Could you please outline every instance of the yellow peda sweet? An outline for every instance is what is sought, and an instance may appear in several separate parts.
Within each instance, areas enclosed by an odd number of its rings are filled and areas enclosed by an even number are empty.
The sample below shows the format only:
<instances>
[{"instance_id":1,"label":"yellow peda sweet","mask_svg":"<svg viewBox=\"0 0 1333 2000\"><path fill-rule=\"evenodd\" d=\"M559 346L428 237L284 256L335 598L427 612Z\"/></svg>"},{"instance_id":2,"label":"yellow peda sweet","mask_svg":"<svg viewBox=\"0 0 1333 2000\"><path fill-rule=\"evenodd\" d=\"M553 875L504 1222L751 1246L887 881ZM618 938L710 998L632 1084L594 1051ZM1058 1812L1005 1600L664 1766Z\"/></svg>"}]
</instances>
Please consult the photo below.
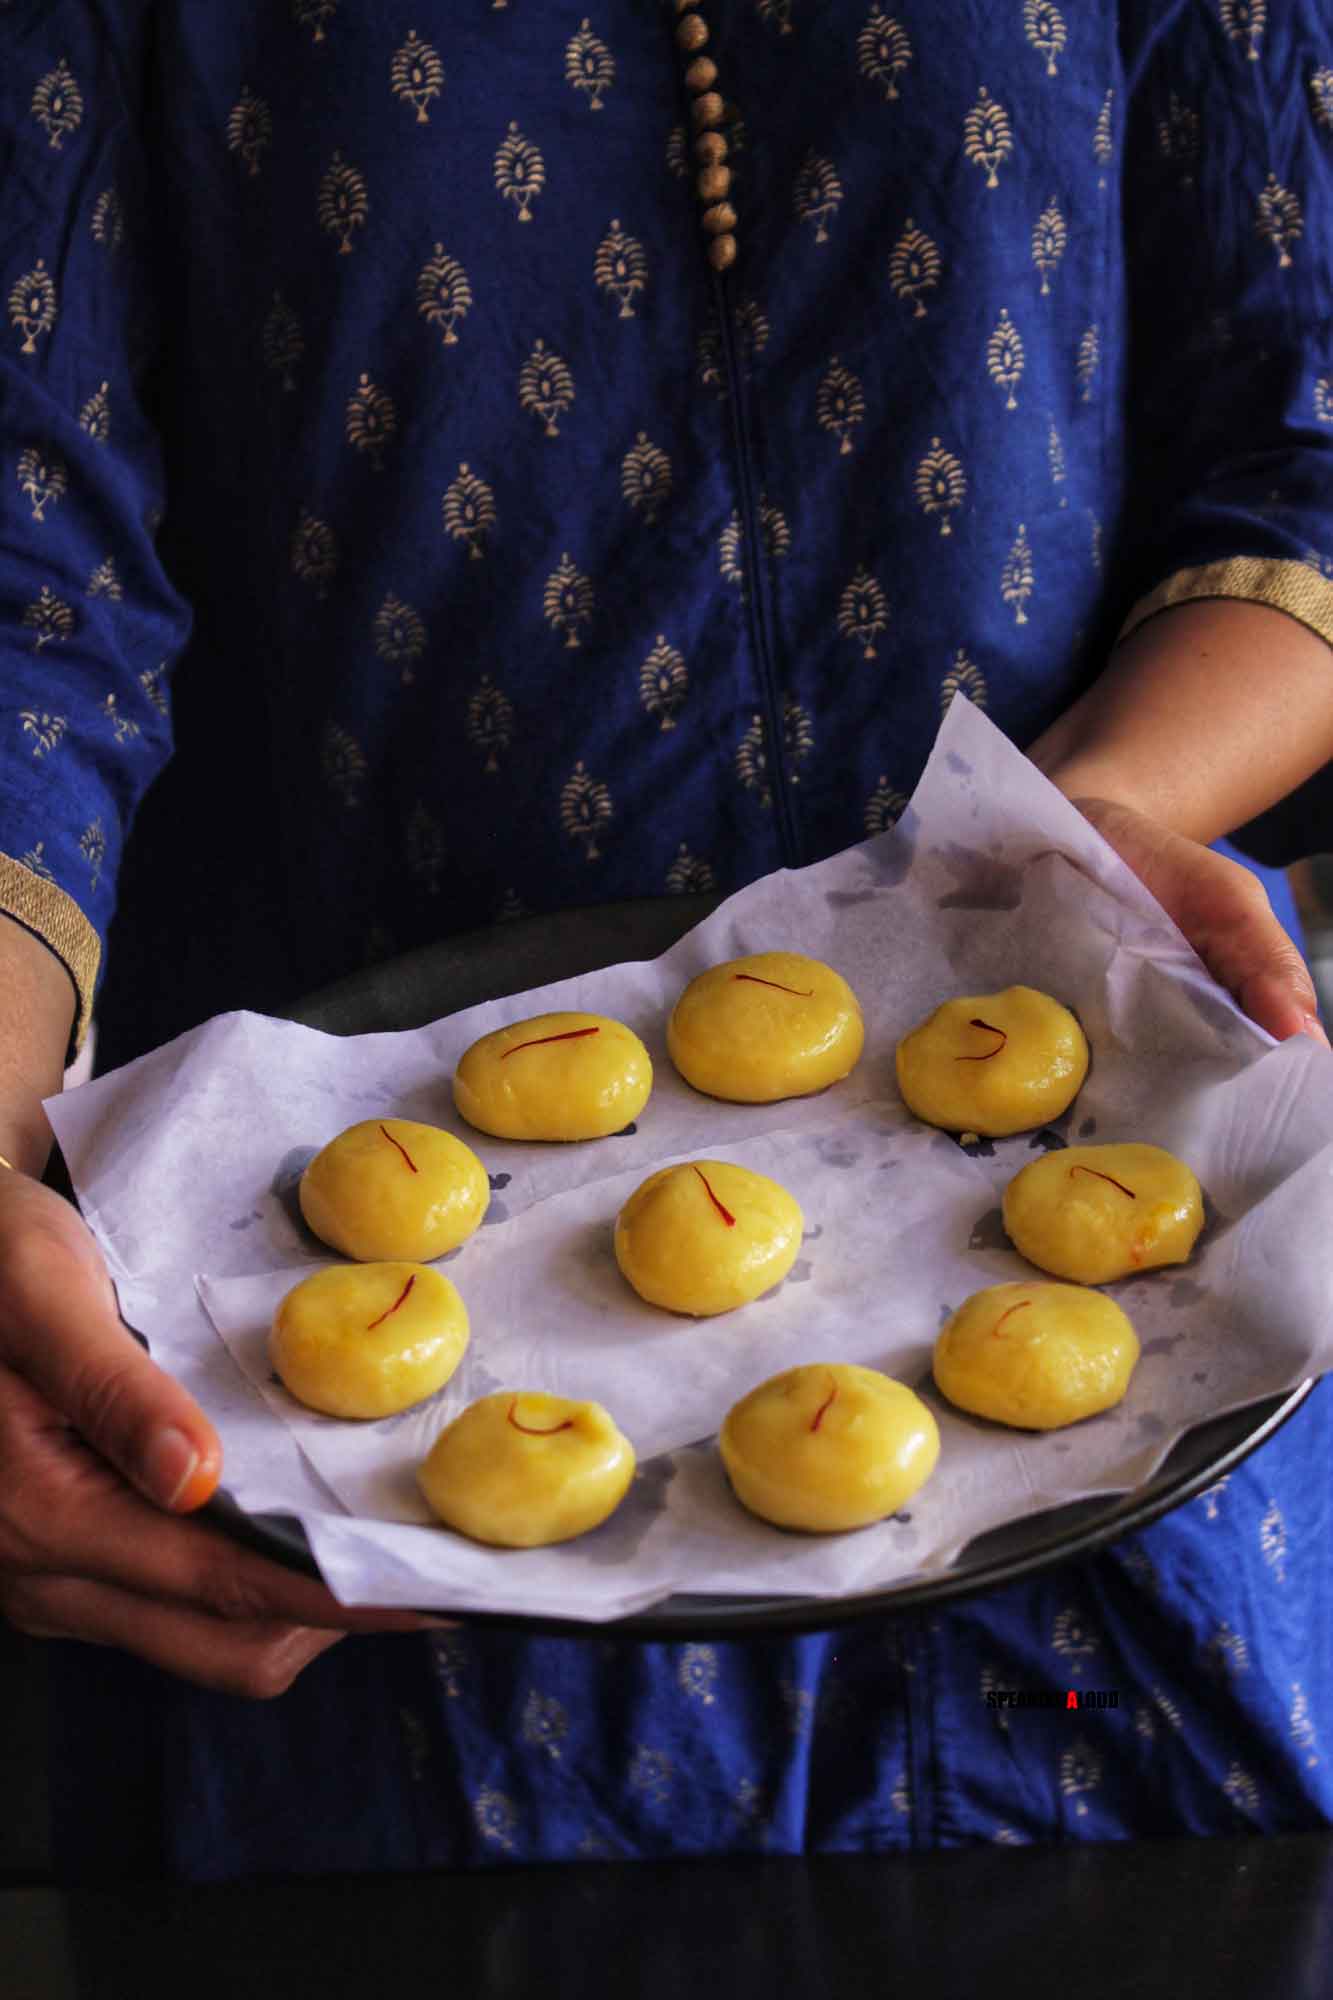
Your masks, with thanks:
<instances>
[{"instance_id":1,"label":"yellow peda sweet","mask_svg":"<svg viewBox=\"0 0 1333 2000\"><path fill-rule=\"evenodd\" d=\"M652 1088L652 1063L645 1045L627 1026L606 1017L579 1012L554 1012L516 1022L480 1038L463 1053L454 1076L454 1098L458 1111L473 1127L504 1139L572 1141L604 1137L623 1130L643 1109Z\"/></svg>"},{"instance_id":2,"label":"yellow peda sweet","mask_svg":"<svg viewBox=\"0 0 1333 2000\"><path fill-rule=\"evenodd\" d=\"M626 1201L615 1223L615 1256L625 1278L647 1302L699 1317L722 1313L751 1302L787 1275L798 1253L803 1233L803 1213L794 1198L774 1180L746 1168L710 1159L666 1167L650 1175Z\"/></svg>"},{"instance_id":3,"label":"yellow peda sweet","mask_svg":"<svg viewBox=\"0 0 1333 2000\"><path fill-rule=\"evenodd\" d=\"M311 1408L337 1417L371 1419L392 1415L432 1395L452 1377L470 1339L467 1311L457 1290L444 1274L426 1265L393 1261L323 1269L298 1283L279 1303L269 1341L271 1363L289 1392Z\"/></svg>"},{"instance_id":4,"label":"yellow peda sweet","mask_svg":"<svg viewBox=\"0 0 1333 2000\"><path fill-rule=\"evenodd\" d=\"M938 1389L960 1409L1019 1428L1044 1430L1062 1427L1115 1406L1125 1394L1139 1354L1139 1342L1130 1321L1118 1305L1104 1294L1078 1285L1038 1282L998 1284L972 1295L945 1324L936 1341L933 1370Z\"/></svg>"},{"instance_id":5,"label":"yellow peda sweet","mask_svg":"<svg viewBox=\"0 0 1333 2000\"><path fill-rule=\"evenodd\" d=\"M794 1367L760 1384L729 1410L718 1441L735 1496L753 1513L779 1526L814 1532L837 1532L863 1527L892 1513L927 1480L938 1459L939 1433L931 1411L910 1389L880 1372L855 1364L819 1364Z\"/></svg>"},{"instance_id":6,"label":"yellow peda sweet","mask_svg":"<svg viewBox=\"0 0 1333 2000\"><path fill-rule=\"evenodd\" d=\"M1008 1184L1003 1199L1004 1227L1017 1249L1034 1264L1058 1277L1089 1285L1102 1284L1140 1271L1187 1260L1205 1221L1200 1188L1192 1171L1171 1153L1154 1145L1130 1143L1072 1147L1047 1154L1024 1167Z\"/></svg>"},{"instance_id":7,"label":"yellow peda sweet","mask_svg":"<svg viewBox=\"0 0 1333 2000\"><path fill-rule=\"evenodd\" d=\"M478 1399L442 1431L419 1470L418 1481L431 1509L445 1524L481 1542L506 1547L534 1547L571 1539L601 1524L616 1509L631 1484L635 1469L635 1451L602 1406L543 1393L506 1390Z\"/></svg>"},{"instance_id":8,"label":"yellow peda sweet","mask_svg":"<svg viewBox=\"0 0 1333 2000\"><path fill-rule=\"evenodd\" d=\"M962 997L945 1002L898 1044L897 1075L904 1102L919 1119L946 1130L1001 1137L1045 1124L1067 1110L1085 1079L1089 1062L1088 1043L1076 1018L1053 998L1021 984L992 995Z\"/></svg>"},{"instance_id":9,"label":"yellow peda sweet","mask_svg":"<svg viewBox=\"0 0 1333 2000\"><path fill-rule=\"evenodd\" d=\"M308 1164L299 1183L299 1201L306 1223L323 1242L346 1255L362 1261L399 1260L422 1262L438 1258L464 1241L479 1225L490 1202L488 1173L472 1150L447 1131L421 1122L390 1118L354 1124L328 1143Z\"/></svg>"},{"instance_id":10,"label":"yellow peda sweet","mask_svg":"<svg viewBox=\"0 0 1333 2000\"><path fill-rule=\"evenodd\" d=\"M678 999L667 1026L668 1050L678 1071L697 1091L734 1102L763 1103L818 1092L848 1075L860 1057L864 1042L863 1020L857 998L840 974L816 959L789 952L770 952L737 959L709 969L692 980Z\"/></svg>"}]
</instances>

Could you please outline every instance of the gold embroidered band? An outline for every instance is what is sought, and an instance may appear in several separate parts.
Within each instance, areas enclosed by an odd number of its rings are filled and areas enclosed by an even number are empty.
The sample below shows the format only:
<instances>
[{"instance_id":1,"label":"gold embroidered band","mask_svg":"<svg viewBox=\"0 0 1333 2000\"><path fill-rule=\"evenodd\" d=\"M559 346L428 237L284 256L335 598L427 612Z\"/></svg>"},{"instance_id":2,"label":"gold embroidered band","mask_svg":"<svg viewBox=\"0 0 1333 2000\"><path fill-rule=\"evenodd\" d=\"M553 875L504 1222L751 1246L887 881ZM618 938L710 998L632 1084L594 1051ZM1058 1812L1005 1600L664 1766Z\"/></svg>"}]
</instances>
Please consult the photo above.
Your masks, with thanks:
<instances>
[{"instance_id":1,"label":"gold embroidered band","mask_svg":"<svg viewBox=\"0 0 1333 2000\"><path fill-rule=\"evenodd\" d=\"M74 983L79 1000L71 1048L73 1054L81 1048L87 1032L101 952L100 938L78 905L62 888L4 854L0 854L0 913L10 916L43 941L64 964Z\"/></svg>"},{"instance_id":2,"label":"gold embroidered band","mask_svg":"<svg viewBox=\"0 0 1333 2000\"><path fill-rule=\"evenodd\" d=\"M1333 646L1333 582L1305 562L1292 559L1233 557L1200 567L1177 571L1134 606L1117 636L1121 640L1159 612L1183 603L1205 599L1235 599L1269 606L1288 614Z\"/></svg>"}]
</instances>

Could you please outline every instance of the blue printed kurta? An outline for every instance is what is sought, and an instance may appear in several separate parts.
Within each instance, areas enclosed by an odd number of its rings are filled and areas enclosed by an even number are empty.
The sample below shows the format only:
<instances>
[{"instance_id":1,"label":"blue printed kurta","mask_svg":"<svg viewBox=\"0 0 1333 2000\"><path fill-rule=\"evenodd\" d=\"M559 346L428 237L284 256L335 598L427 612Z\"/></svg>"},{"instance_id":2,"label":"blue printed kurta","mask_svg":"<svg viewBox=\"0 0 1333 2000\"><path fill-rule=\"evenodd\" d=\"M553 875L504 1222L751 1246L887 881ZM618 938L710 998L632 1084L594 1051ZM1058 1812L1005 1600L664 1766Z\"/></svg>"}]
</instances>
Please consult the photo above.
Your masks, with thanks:
<instances>
[{"instance_id":1,"label":"blue printed kurta","mask_svg":"<svg viewBox=\"0 0 1333 2000\"><path fill-rule=\"evenodd\" d=\"M1265 14L1232 0L1107 4L702 0L727 152L734 265L712 269L675 8L621 0L361 9L348 0L238 0L223 11L141 0L14 0L0 20L6 224L0 280L0 635L5 661L0 906L49 940L90 1000L109 931L98 1013L104 1056L116 1059L227 1005L276 1007L367 961L509 914L714 887L820 857L890 822L917 779L944 706L960 690L1027 743L1089 682L1123 620L1199 594L1269 602L1333 637L1333 359L1327 247L1333 223L1333 34L1314 0ZM1225 1489L1109 1555L955 1611L798 1642L676 1649L474 1636L337 1648L272 1712L116 1674L118 1737L173 1796L203 1801L166 1846L192 1872L775 1847L846 1847L1306 1822L1326 1812L1324 1489L1323 1395ZM984 1689L1079 1677L1128 1691L1119 1712L995 1718Z\"/></svg>"}]
</instances>

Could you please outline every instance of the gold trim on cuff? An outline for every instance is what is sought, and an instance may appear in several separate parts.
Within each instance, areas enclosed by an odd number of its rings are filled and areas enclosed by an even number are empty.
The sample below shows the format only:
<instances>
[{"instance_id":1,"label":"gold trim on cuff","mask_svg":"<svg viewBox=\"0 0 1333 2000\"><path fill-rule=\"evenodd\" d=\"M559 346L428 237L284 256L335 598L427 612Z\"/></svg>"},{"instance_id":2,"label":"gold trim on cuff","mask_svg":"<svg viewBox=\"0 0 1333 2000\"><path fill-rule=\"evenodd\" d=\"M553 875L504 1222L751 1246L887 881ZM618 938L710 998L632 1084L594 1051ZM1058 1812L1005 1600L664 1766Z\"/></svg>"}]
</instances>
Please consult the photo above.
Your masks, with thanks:
<instances>
[{"instance_id":1,"label":"gold trim on cuff","mask_svg":"<svg viewBox=\"0 0 1333 2000\"><path fill-rule=\"evenodd\" d=\"M38 938L63 962L76 988L78 1004L70 1055L81 1049L91 1017L92 1001L101 955L101 939L77 903L62 888L0 852L0 913L15 919Z\"/></svg>"},{"instance_id":2,"label":"gold trim on cuff","mask_svg":"<svg viewBox=\"0 0 1333 2000\"><path fill-rule=\"evenodd\" d=\"M1333 646L1333 583L1308 563L1294 559L1234 557L1174 573L1135 605L1119 631L1117 643L1159 612L1183 603L1203 599L1236 599L1269 606L1294 618Z\"/></svg>"}]
</instances>

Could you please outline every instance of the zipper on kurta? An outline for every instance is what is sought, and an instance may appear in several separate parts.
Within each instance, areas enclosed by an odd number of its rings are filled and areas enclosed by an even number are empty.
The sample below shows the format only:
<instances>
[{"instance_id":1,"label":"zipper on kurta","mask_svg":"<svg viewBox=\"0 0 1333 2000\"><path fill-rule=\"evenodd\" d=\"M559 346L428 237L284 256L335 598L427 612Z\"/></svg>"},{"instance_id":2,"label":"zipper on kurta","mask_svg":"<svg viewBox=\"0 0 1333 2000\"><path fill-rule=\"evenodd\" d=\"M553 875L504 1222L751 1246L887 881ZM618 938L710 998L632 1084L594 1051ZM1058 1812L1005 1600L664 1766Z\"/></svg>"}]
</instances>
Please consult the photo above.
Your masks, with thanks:
<instances>
[{"instance_id":1,"label":"zipper on kurta","mask_svg":"<svg viewBox=\"0 0 1333 2000\"><path fill-rule=\"evenodd\" d=\"M752 649L758 666L771 795L783 865L790 868L802 866L803 856L786 767L784 705L773 656L766 553L752 457L749 416L734 323L732 290L727 273L713 273L714 301L720 324L722 351L728 382L745 571L749 586L746 597Z\"/></svg>"}]
</instances>

